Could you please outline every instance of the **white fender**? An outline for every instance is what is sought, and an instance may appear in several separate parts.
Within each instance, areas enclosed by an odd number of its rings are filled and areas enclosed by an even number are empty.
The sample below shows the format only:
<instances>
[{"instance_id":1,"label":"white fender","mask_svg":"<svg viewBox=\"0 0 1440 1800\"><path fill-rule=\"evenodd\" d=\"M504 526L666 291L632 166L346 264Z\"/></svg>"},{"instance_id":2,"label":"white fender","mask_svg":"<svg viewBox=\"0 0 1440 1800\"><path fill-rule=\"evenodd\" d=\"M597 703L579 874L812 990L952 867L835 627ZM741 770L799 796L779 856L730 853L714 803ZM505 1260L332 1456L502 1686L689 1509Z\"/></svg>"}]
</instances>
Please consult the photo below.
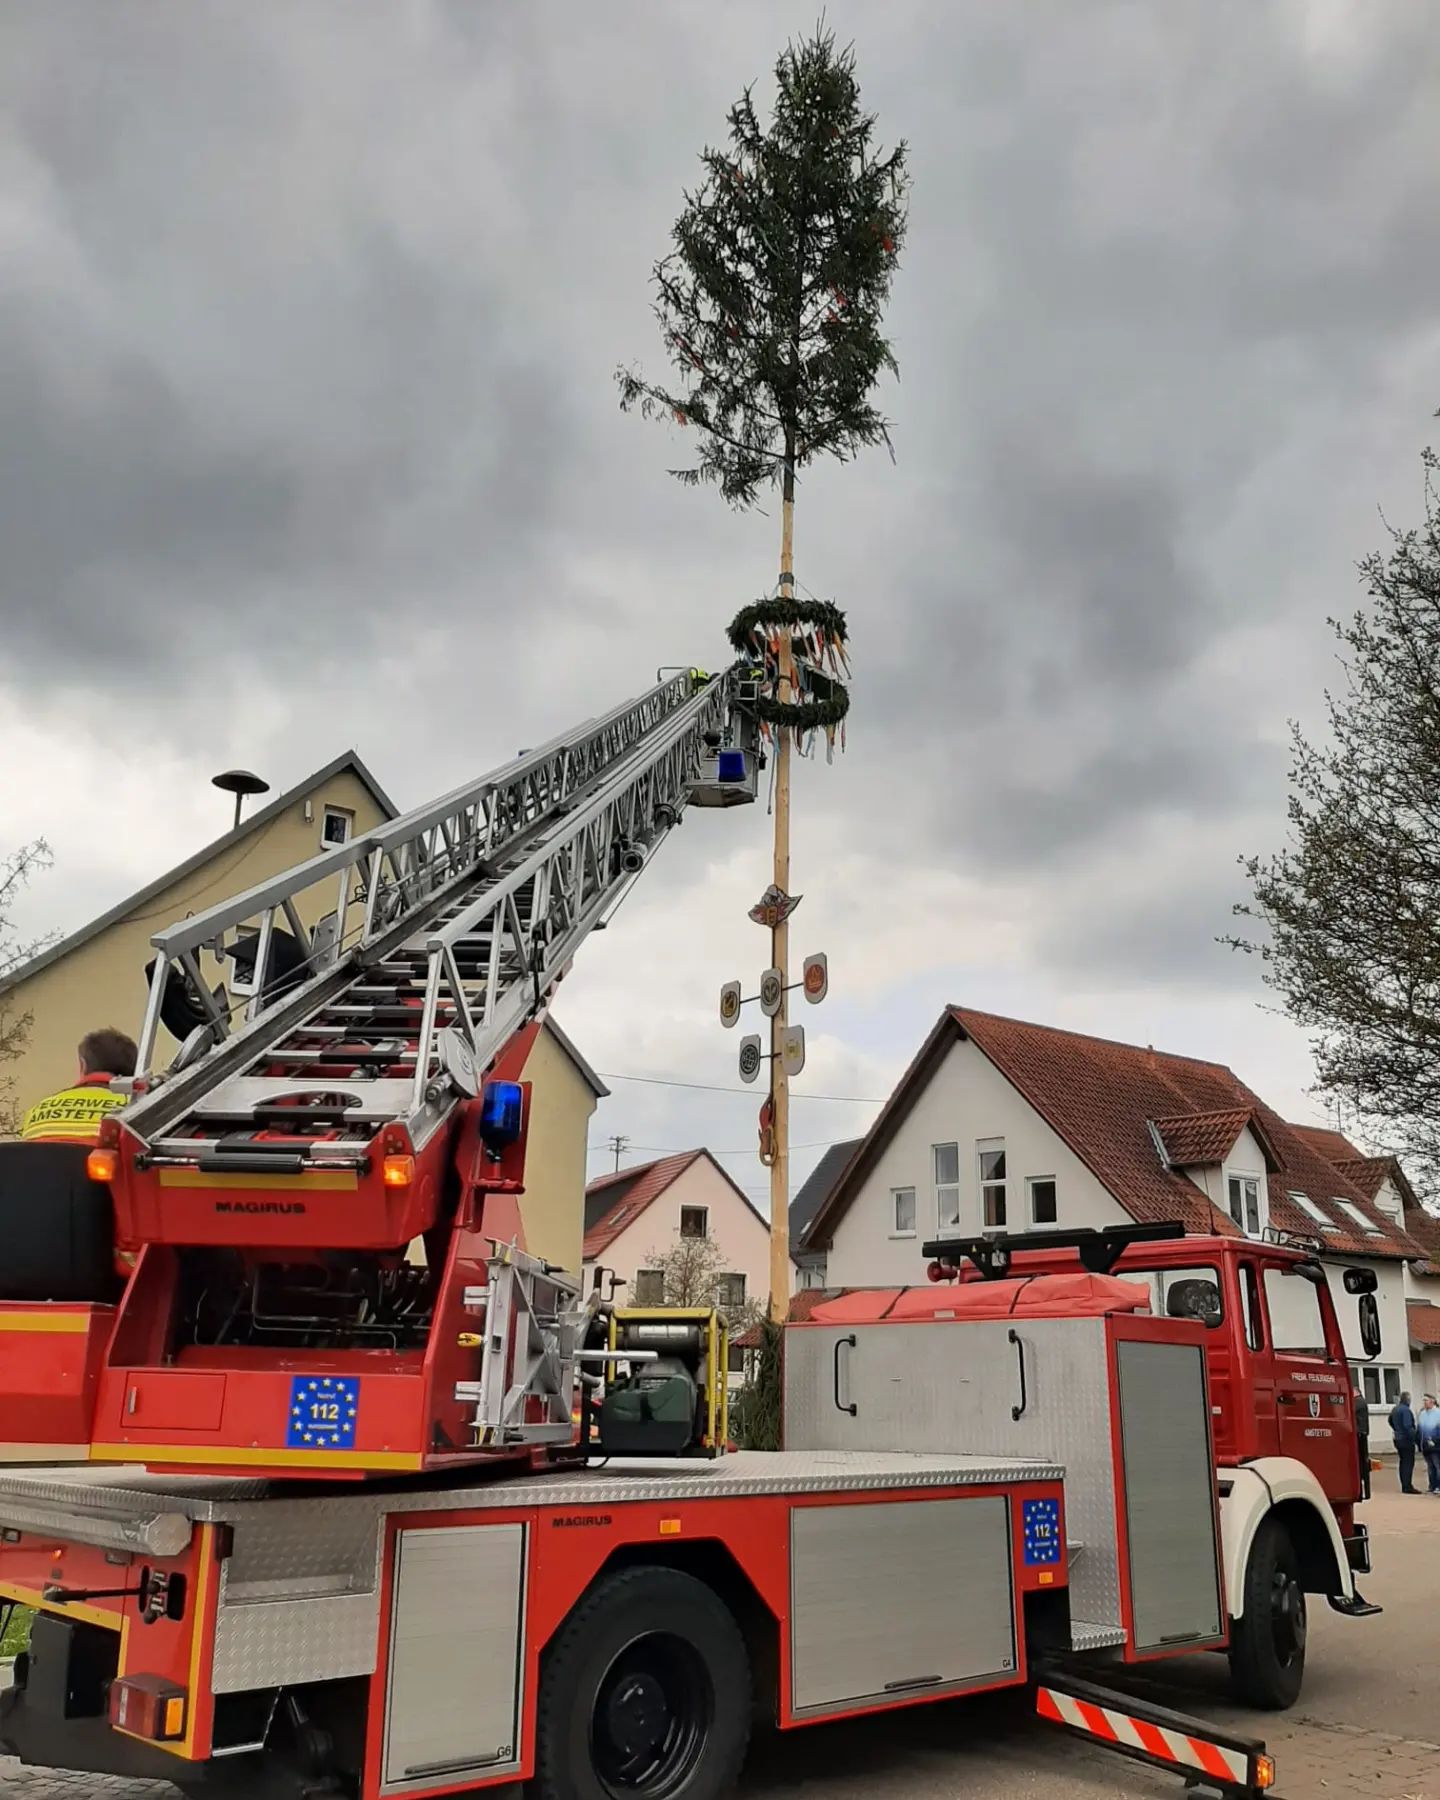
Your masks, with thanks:
<instances>
[{"instance_id":1,"label":"white fender","mask_svg":"<svg viewBox=\"0 0 1440 1800\"><path fill-rule=\"evenodd\" d=\"M1243 1608L1245 1572L1254 1538L1263 1519L1281 1502L1303 1502L1317 1514L1330 1539L1340 1578L1340 1594L1348 1600L1354 1593L1353 1580L1339 1526L1324 1493L1310 1467L1292 1458L1263 1458L1239 1467L1218 1469L1217 1474L1221 1487L1229 1486L1229 1492L1220 1496L1220 1514L1225 1586L1231 1617L1239 1617Z\"/></svg>"}]
</instances>

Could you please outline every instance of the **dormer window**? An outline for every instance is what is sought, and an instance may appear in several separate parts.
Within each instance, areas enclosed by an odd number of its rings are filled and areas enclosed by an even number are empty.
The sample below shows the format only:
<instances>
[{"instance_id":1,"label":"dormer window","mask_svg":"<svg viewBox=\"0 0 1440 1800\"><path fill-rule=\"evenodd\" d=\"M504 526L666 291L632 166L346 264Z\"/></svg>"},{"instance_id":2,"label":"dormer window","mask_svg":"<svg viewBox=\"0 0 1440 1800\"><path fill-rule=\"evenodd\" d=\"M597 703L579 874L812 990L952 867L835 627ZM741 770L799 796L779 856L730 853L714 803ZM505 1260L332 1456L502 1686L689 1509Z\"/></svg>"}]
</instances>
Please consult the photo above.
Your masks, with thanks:
<instances>
[{"instance_id":1,"label":"dormer window","mask_svg":"<svg viewBox=\"0 0 1440 1800\"><path fill-rule=\"evenodd\" d=\"M1258 1176L1230 1174L1227 1183L1228 1209L1233 1220L1247 1236L1259 1238L1262 1233L1261 1204L1261 1182Z\"/></svg>"}]
</instances>

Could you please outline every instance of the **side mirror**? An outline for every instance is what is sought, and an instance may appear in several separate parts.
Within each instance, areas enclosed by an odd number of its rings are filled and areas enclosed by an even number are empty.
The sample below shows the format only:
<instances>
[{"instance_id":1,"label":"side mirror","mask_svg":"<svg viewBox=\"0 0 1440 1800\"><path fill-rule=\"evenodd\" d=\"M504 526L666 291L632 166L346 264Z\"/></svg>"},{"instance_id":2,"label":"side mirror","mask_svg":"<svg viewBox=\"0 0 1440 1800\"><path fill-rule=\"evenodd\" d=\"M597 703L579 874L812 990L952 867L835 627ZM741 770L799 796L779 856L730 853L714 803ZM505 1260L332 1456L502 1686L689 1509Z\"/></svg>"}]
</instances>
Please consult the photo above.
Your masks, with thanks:
<instances>
[{"instance_id":1,"label":"side mirror","mask_svg":"<svg viewBox=\"0 0 1440 1800\"><path fill-rule=\"evenodd\" d=\"M1363 1350L1368 1361L1378 1357L1381 1351L1381 1331L1378 1305L1373 1292L1365 1292L1358 1298L1358 1319Z\"/></svg>"},{"instance_id":2,"label":"side mirror","mask_svg":"<svg viewBox=\"0 0 1440 1800\"><path fill-rule=\"evenodd\" d=\"M1373 1294L1377 1290L1378 1280L1374 1269L1350 1267L1344 1271L1343 1283L1346 1293L1353 1295Z\"/></svg>"}]
</instances>

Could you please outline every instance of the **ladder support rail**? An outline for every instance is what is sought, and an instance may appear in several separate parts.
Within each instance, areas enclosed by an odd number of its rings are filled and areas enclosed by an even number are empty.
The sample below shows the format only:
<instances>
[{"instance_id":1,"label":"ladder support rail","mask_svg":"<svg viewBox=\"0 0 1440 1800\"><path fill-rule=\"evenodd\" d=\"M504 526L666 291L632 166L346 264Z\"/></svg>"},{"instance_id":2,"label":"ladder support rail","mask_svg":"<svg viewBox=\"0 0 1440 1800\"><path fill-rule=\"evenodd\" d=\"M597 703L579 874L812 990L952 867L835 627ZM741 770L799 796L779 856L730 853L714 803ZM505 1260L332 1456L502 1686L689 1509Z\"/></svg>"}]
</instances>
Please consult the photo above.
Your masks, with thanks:
<instances>
[{"instance_id":1,"label":"ladder support rail","mask_svg":"<svg viewBox=\"0 0 1440 1800\"><path fill-rule=\"evenodd\" d=\"M320 953L329 961L355 947L367 948L403 913L417 910L506 841L540 822L564 798L595 779L692 697L688 681L676 678L568 733L432 803L351 840L158 933L151 940L158 953L134 1074L153 1083L168 963L194 955L191 977L203 994L209 985L198 974L198 952L208 948L221 955L241 926L258 922L261 930L280 909L308 959L315 954L296 901L323 883L335 880L335 946ZM353 872L363 869L364 924L347 929L346 915L354 901ZM259 981L246 1013L249 1024L275 1010ZM219 1008L207 1008L221 1036L231 1036L231 1022ZM439 838L449 838L449 854L434 852Z\"/></svg>"}]
</instances>

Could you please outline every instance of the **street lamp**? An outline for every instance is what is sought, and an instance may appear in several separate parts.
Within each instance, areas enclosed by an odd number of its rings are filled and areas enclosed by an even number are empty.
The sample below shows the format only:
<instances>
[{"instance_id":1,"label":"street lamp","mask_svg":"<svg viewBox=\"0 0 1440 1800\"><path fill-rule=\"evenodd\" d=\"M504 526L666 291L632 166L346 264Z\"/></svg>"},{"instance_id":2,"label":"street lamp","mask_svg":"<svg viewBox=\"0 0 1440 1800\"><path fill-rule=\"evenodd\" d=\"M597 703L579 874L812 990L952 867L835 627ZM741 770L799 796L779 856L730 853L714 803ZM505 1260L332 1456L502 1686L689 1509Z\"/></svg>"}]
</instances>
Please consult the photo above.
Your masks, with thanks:
<instances>
[{"instance_id":1,"label":"street lamp","mask_svg":"<svg viewBox=\"0 0 1440 1800\"><path fill-rule=\"evenodd\" d=\"M232 829L239 828L243 798L248 795L258 795L269 791L269 784L253 773L242 769L235 769L220 773L212 779L212 785L235 795L235 809Z\"/></svg>"}]
</instances>

